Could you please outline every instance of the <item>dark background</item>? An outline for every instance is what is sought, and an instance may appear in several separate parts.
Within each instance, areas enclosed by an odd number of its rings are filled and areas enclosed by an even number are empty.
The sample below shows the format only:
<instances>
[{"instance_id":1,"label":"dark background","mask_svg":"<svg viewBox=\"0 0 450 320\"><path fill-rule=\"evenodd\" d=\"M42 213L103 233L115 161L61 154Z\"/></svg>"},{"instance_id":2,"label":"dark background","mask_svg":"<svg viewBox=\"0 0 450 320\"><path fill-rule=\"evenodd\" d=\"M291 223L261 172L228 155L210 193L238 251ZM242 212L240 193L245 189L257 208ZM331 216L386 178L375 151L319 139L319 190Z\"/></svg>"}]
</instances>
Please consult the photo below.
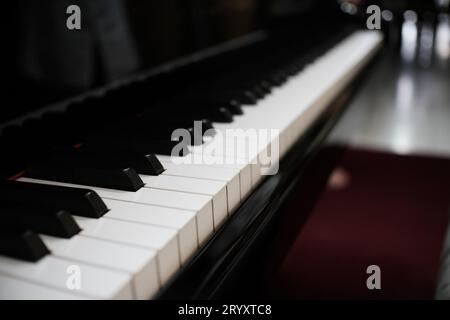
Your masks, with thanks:
<instances>
[{"instance_id":1,"label":"dark background","mask_svg":"<svg viewBox=\"0 0 450 320\"><path fill-rule=\"evenodd\" d=\"M133 73L151 68L180 57L262 29L269 30L287 21L295 22L297 28L307 28L313 34L315 26L310 23L312 16L317 24L330 12L342 13L339 8L343 2L349 2L361 8L374 2L397 13L409 8L418 11L434 10L434 1L406 0L398 1L329 0L170 0L17 0L4 2L2 13L6 27L2 29L4 43L2 65L3 77L6 81L4 99L0 112L0 123L48 104L125 77ZM80 5L82 30L67 30L66 25L66 8L72 4ZM359 12L363 17L366 11L360 8Z\"/></svg>"},{"instance_id":2,"label":"dark background","mask_svg":"<svg viewBox=\"0 0 450 320\"><path fill-rule=\"evenodd\" d=\"M5 17L7 28L4 35L7 56L3 59L3 71L6 71L6 95L8 103L2 106L0 121L7 120L39 107L124 77L135 72L149 69L163 63L267 27L282 17L298 15L309 11L316 1L306 0L156 0L149 1L129 0L18 0L5 2ZM71 3L81 7L81 30L67 30L66 25L66 9Z\"/></svg>"}]
</instances>

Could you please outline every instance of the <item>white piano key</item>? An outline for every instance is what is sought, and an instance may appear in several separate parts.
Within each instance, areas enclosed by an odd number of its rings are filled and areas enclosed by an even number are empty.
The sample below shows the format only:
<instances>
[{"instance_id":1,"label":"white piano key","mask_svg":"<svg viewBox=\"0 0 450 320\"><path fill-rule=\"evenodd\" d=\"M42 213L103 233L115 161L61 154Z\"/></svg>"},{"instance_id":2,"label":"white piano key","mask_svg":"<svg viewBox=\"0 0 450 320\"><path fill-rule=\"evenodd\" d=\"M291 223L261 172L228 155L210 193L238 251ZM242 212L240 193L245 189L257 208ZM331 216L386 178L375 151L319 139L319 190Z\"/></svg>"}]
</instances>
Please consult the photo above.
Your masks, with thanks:
<instances>
[{"instance_id":1,"label":"white piano key","mask_svg":"<svg viewBox=\"0 0 450 320\"><path fill-rule=\"evenodd\" d=\"M233 123L222 124L214 123L216 130L226 136L226 130L233 129L243 130L252 129L279 129L279 140L280 156L284 154L293 144L317 118L344 87L370 58L380 44L382 38L379 33L367 32L356 32L327 53L308 66L300 73L289 80L285 85L276 89L264 99L260 101L256 107L244 107L244 115L235 116ZM219 139L222 135L217 135L205 145L192 147L191 152L196 153L207 153L215 155L236 156L254 162L255 157L259 157L266 147L270 145L259 144L255 146L256 142L250 144L252 148L248 150L238 150L237 154L229 153L229 149L223 147L224 142ZM252 170L254 180L260 180L257 170Z\"/></svg>"},{"instance_id":2,"label":"white piano key","mask_svg":"<svg viewBox=\"0 0 450 320\"><path fill-rule=\"evenodd\" d=\"M153 205L158 206L175 208L193 211L196 213L197 222L199 227L199 233L200 245L214 232L214 226L212 202L212 196L193 194L164 190L160 190L148 188L142 188L136 192L132 192L79 185L43 180L24 178L20 178L19 181L63 186L85 188L95 191L102 199L119 200L134 203Z\"/></svg>"},{"instance_id":3,"label":"white piano key","mask_svg":"<svg viewBox=\"0 0 450 320\"><path fill-rule=\"evenodd\" d=\"M212 212L211 197L204 195L186 193L166 190L161 190L149 188L142 188L134 192L88 186L66 183L37 179L21 178L18 181L39 183L80 188L86 188L95 191L101 198L126 201L136 203L156 205L189 210L199 211L205 209L209 210L212 217Z\"/></svg>"},{"instance_id":4,"label":"white piano key","mask_svg":"<svg viewBox=\"0 0 450 320\"><path fill-rule=\"evenodd\" d=\"M91 188L91 189L96 191L102 198L112 199L144 204L157 205L187 210L200 211L205 210L209 212L211 216L213 216L211 198L210 196L172 191L147 188L142 188L135 192L122 192L118 190L107 189Z\"/></svg>"},{"instance_id":5,"label":"white piano key","mask_svg":"<svg viewBox=\"0 0 450 320\"><path fill-rule=\"evenodd\" d=\"M245 159L234 157L218 156L214 156L206 154L198 154L192 153L182 157L175 157L164 155L157 155L157 157L162 163L169 162L176 164L207 165L205 166L217 167L232 168L239 169L240 179L241 198L244 199L249 195L254 184L252 180L252 175L251 170L252 165L248 163Z\"/></svg>"},{"instance_id":6,"label":"white piano key","mask_svg":"<svg viewBox=\"0 0 450 320\"><path fill-rule=\"evenodd\" d=\"M83 300L87 299L87 298L70 293L62 291L25 281L2 275L0 275L0 300Z\"/></svg>"},{"instance_id":7,"label":"white piano key","mask_svg":"<svg viewBox=\"0 0 450 320\"><path fill-rule=\"evenodd\" d=\"M206 140L204 144L200 146L191 146L190 150L193 158L199 156L207 159L214 158L236 159L238 162L250 167L251 179L251 188L247 183L241 191L241 197L244 198L250 193L251 189L260 183L262 179L262 172L264 158L268 145L267 139L260 139L260 134L269 135L274 130L280 130L279 127L274 126L273 122L265 126L258 125L255 120L265 115L261 106L264 102L263 100L258 107L248 107L249 112L246 111L244 115L236 116L235 122L228 124L214 123L216 130L219 134ZM243 122L242 118L247 120L253 119L252 124L244 125L238 125ZM261 114L255 114L255 108ZM274 156L277 161L279 156ZM262 128L265 131L257 131ZM236 131L230 132L231 128ZM276 133L273 136L278 137Z\"/></svg>"},{"instance_id":8,"label":"white piano key","mask_svg":"<svg viewBox=\"0 0 450 320\"><path fill-rule=\"evenodd\" d=\"M242 201L246 199L251 193L253 188L257 184L257 180L253 181L252 170L253 165L251 164L245 163L247 164L241 164L237 163L229 166L240 170L240 177L241 199Z\"/></svg>"},{"instance_id":9,"label":"white piano key","mask_svg":"<svg viewBox=\"0 0 450 320\"><path fill-rule=\"evenodd\" d=\"M161 175L166 175L186 177L224 181L227 183L227 192L228 208L230 213L236 210L240 203L241 199L241 194L239 178L239 170L234 168L213 167L201 165L183 165L175 164L172 162L166 162L162 161L163 165L166 170Z\"/></svg>"},{"instance_id":10,"label":"white piano key","mask_svg":"<svg viewBox=\"0 0 450 320\"><path fill-rule=\"evenodd\" d=\"M200 179L184 177L164 175L154 176L141 175L141 178L145 184L145 187L149 188L175 191L207 195L212 197L212 201L214 218L214 226L217 228L225 219L228 213L226 183L221 181Z\"/></svg>"},{"instance_id":11,"label":"white piano key","mask_svg":"<svg viewBox=\"0 0 450 320\"><path fill-rule=\"evenodd\" d=\"M133 299L133 294L131 284L131 276L126 273L114 271L104 268L97 267L76 261L63 259L49 255L36 262L27 262L6 257L0 256L0 275L13 277L48 287L62 290L67 293L88 297L95 299ZM77 285L72 281L77 274L70 269L74 267L79 271L80 288L71 289L71 284Z\"/></svg>"},{"instance_id":12,"label":"white piano key","mask_svg":"<svg viewBox=\"0 0 450 320\"><path fill-rule=\"evenodd\" d=\"M105 199L104 201L107 206L111 210L107 213L107 217L121 220L170 228L176 230L181 258L181 263L184 263L195 251L198 247L200 237L201 241L204 241L210 232L209 225L203 225L200 223L206 219L199 218L197 222L195 212L163 207L144 205L121 201ZM200 230L199 235L197 230Z\"/></svg>"},{"instance_id":13,"label":"white piano key","mask_svg":"<svg viewBox=\"0 0 450 320\"><path fill-rule=\"evenodd\" d=\"M252 164L250 164L243 159L232 159L225 157L225 162L221 167L239 169L239 177L241 196L241 201L245 200L250 194L254 185L256 185L256 181L252 181ZM213 157L216 158L218 157Z\"/></svg>"},{"instance_id":14,"label":"white piano key","mask_svg":"<svg viewBox=\"0 0 450 320\"><path fill-rule=\"evenodd\" d=\"M160 286L156 262L156 250L144 249L87 237L77 235L69 239L66 239L41 235L42 239L51 252L53 256L64 258L114 270L126 272L132 277L132 285L134 292L134 296L138 299L148 299L158 292Z\"/></svg>"},{"instance_id":15,"label":"white piano key","mask_svg":"<svg viewBox=\"0 0 450 320\"><path fill-rule=\"evenodd\" d=\"M144 225L120 220L110 219L106 216L99 219L93 219L82 217L74 217L77 222L83 230L81 231L80 235L122 243L152 249L157 251L157 262L160 279L160 283L163 284L180 268L180 254L176 234L176 230L149 225Z\"/></svg>"},{"instance_id":16,"label":"white piano key","mask_svg":"<svg viewBox=\"0 0 450 320\"><path fill-rule=\"evenodd\" d=\"M279 156L283 156L324 111L333 100L372 56L381 43L382 37L379 33L371 31L361 31L351 35L312 63L282 86L274 89L266 98L259 101L256 107L244 106L244 114L234 117L233 123L226 124L214 123L215 128L221 132L230 129L278 129ZM262 166L258 161L267 148L271 149L276 146L277 139L258 144L253 151L249 150L240 151L236 154L230 152L225 148L207 148L219 143L217 135L204 145L190 148L193 154L211 157L245 159L241 166L205 165L180 165L176 167L167 158L161 160L167 169L162 175L222 181L227 183L227 197L229 210L234 210L245 197L262 179ZM213 229L213 210L211 201L208 209L200 202L190 199L178 199L176 191L160 190L165 192L148 195L147 191L134 193L133 196L112 190L87 187L98 192L102 198L121 200L131 204L135 202L166 207L195 211L199 238L202 231L199 215L210 217L210 235ZM102 220L126 220L124 211L117 211L117 216L113 216L116 211L112 210ZM236 171L233 176L218 172L217 167L220 172L225 169L232 169ZM129 219L138 221L143 214L131 215ZM242 172L250 166L250 178ZM120 235L118 241L128 241L124 235ZM112 237L111 233L102 231L103 236ZM249 147L255 147L255 143L251 143ZM156 190L151 188L142 188L148 190ZM187 203L187 207L180 207ZM238 173L239 179L235 178ZM212 199L212 195L207 199Z\"/></svg>"}]
</instances>

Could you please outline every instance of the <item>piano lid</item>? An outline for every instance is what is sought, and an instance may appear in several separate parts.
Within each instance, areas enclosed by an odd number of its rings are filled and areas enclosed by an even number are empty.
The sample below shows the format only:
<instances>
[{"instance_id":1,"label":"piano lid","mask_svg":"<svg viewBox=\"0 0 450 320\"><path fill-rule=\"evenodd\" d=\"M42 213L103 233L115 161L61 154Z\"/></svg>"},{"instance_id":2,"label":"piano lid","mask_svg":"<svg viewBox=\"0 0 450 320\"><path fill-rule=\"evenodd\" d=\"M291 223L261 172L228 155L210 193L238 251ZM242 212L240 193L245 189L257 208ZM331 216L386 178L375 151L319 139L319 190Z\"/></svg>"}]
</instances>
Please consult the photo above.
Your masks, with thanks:
<instances>
[{"instance_id":1,"label":"piano lid","mask_svg":"<svg viewBox=\"0 0 450 320\"><path fill-rule=\"evenodd\" d=\"M3 70L7 70L7 100L12 102L4 106L0 114L0 123L12 119L49 104L90 89L104 85L133 73L150 69L167 62L234 39L276 26L278 21L285 21L294 16L297 21L302 14L311 13L317 5L317 1L306 0L165 0L139 1L135 0L22 0L6 2L5 18L10 28L8 32L8 56L3 62ZM70 5L76 5L80 8L79 17L80 29L68 29L68 23L74 26L77 12L71 10ZM334 9L337 1L329 0L328 4ZM321 2L321 13L325 8Z\"/></svg>"}]
</instances>

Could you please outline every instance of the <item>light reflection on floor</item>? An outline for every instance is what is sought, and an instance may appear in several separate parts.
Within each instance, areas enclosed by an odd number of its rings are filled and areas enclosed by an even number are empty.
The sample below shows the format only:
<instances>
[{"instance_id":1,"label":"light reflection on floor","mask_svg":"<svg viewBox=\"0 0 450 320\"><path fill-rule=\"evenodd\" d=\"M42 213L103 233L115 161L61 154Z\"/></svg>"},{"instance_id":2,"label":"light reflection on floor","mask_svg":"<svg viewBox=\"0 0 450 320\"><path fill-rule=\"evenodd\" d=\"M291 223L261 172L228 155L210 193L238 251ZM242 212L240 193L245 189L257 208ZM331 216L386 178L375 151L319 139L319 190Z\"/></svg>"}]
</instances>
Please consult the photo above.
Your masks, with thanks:
<instances>
[{"instance_id":1,"label":"light reflection on floor","mask_svg":"<svg viewBox=\"0 0 450 320\"><path fill-rule=\"evenodd\" d=\"M448 15L440 16L438 25L434 29L432 24L427 21L418 23L413 13L405 17L405 21L401 29L402 38L400 52L396 53L393 48L386 50L368 78L349 106L346 112L331 135L330 142L336 142L347 143L354 146L392 151L401 154L433 154L450 156L450 20Z\"/></svg>"}]
</instances>

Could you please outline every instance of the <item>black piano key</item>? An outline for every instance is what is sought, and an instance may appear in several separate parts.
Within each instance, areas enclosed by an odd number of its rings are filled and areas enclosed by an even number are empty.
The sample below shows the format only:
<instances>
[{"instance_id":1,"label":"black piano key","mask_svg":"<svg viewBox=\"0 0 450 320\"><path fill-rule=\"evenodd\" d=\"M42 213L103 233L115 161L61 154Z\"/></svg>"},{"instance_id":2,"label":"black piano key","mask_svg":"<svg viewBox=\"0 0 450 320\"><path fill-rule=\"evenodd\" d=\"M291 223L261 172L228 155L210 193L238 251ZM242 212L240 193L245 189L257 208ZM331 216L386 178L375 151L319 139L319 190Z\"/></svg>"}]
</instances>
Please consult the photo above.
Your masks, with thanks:
<instances>
[{"instance_id":1,"label":"black piano key","mask_svg":"<svg viewBox=\"0 0 450 320\"><path fill-rule=\"evenodd\" d=\"M184 128L161 128L159 131L157 128L153 128L153 130L139 130L138 133L140 136L147 137L151 140L160 140L164 141L165 140L169 141L172 140L172 134L176 131L174 130L180 129L185 130L186 134L190 137L190 145L199 145L203 144L203 139L202 130L191 127L186 127Z\"/></svg>"},{"instance_id":2,"label":"black piano key","mask_svg":"<svg viewBox=\"0 0 450 320\"><path fill-rule=\"evenodd\" d=\"M224 107L218 107L216 108L208 106L204 106L192 104L186 104L179 103L175 104L171 104L167 109L159 110L157 114L161 115L165 115L169 116L175 109L177 113L187 115L195 117L205 117L215 122L222 123L231 123L233 120L233 115L228 108Z\"/></svg>"},{"instance_id":3,"label":"black piano key","mask_svg":"<svg viewBox=\"0 0 450 320\"><path fill-rule=\"evenodd\" d=\"M252 85L248 85L244 84L243 87L244 88L249 88L246 90L249 90L257 99L261 99L265 97L267 93L264 88L263 88L256 84Z\"/></svg>"},{"instance_id":4,"label":"black piano key","mask_svg":"<svg viewBox=\"0 0 450 320\"><path fill-rule=\"evenodd\" d=\"M241 83L237 83L239 84L230 87L230 89L237 90L241 90L249 92L257 99L263 99L266 95L267 94L264 88L261 87L257 84Z\"/></svg>"},{"instance_id":5,"label":"black piano key","mask_svg":"<svg viewBox=\"0 0 450 320\"><path fill-rule=\"evenodd\" d=\"M147 155L142 156L144 157L133 159L133 164L135 164L136 169L139 173L147 175L152 175L156 176L160 174L165 171L165 170L162 164L154 154L151 154Z\"/></svg>"},{"instance_id":6,"label":"black piano key","mask_svg":"<svg viewBox=\"0 0 450 320\"><path fill-rule=\"evenodd\" d=\"M234 97L238 102L239 100L242 104L249 105L253 105L257 104L259 99L257 95L254 95L256 94L249 90L242 91L240 90L233 91L235 90L231 90L227 93Z\"/></svg>"},{"instance_id":7,"label":"black piano key","mask_svg":"<svg viewBox=\"0 0 450 320\"><path fill-rule=\"evenodd\" d=\"M106 188L128 191L137 191L145 185L133 168L102 168L84 163L80 164L74 159L65 158L63 162L56 159L53 161L46 161L34 163L27 166L26 176L31 178L70 183Z\"/></svg>"},{"instance_id":8,"label":"black piano key","mask_svg":"<svg viewBox=\"0 0 450 320\"><path fill-rule=\"evenodd\" d=\"M232 113L230 114L237 115L243 115L244 113L244 112L240 103L233 101L230 104L226 105L226 108Z\"/></svg>"},{"instance_id":9,"label":"black piano key","mask_svg":"<svg viewBox=\"0 0 450 320\"><path fill-rule=\"evenodd\" d=\"M3 255L31 262L35 262L50 253L50 252L39 236L35 233L29 230L15 229L6 229L0 224L0 255Z\"/></svg>"},{"instance_id":10,"label":"black piano key","mask_svg":"<svg viewBox=\"0 0 450 320\"><path fill-rule=\"evenodd\" d=\"M164 130L165 126L166 127L170 128L172 132L176 129L180 128L191 129L197 129L197 128L201 129L201 136L208 134L214 135L215 133L214 127L210 119L207 119L199 117L195 117L193 118L189 115L179 115L179 117L171 115L170 119L166 123L166 121L162 122L162 121L152 127L156 129L156 128Z\"/></svg>"},{"instance_id":11,"label":"black piano key","mask_svg":"<svg viewBox=\"0 0 450 320\"><path fill-rule=\"evenodd\" d=\"M202 108L199 108L198 113L199 116L204 115L209 118L213 121L220 123L229 123L233 122L233 113L226 107L220 107L216 109L210 110L210 108L206 107ZM193 114L196 115L195 111ZM202 113L205 112L207 113Z\"/></svg>"},{"instance_id":12,"label":"black piano key","mask_svg":"<svg viewBox=\"0 0 450 320\"><path fill-rule=\"evenodd\" d=\"M171 123L162 122L158 123L154 123L145 119L139 119L141 120L116 127L97 134L100 135L105 136L105 138L114 137L119 137L123 138L126 137L131 139L137 136L147 138L150 140L166 140L170 141L172 138L172 134L175 130L180 129L187 130L192 140L195 136L194 123L190 121L185 123L191 125L185 125L180 123L180 126L176 126ZM201 131L199 126L198 129L198 134L201 139L203 130L203 128ZM161 115L163 114L157 114L158 116L163 118L170 115L169 114ZM156 116L152 113L152 117Z\"/></svg>"},{"instance_id":13,"label":"black piano key","mask_svg":"<svg viewBox=\"0 0 450 320\"><path fill-rule=\"evenodd\" d=\"M210 98L225 99L232 99L242 104L249 105L253 105L257 103L258 99L253 93L248 90L235 90L224 88L211 88L203 90L201 89L194 88L187 93L187 97L195 99L197 97L202 97L210 99Z\"/></svg>"},{"instance_id":14,"label":"black piano key","mask_svg":"<svg viewBox=\"0 0 450 320\"><path fill-rule=\"evenodd\" d=\"M169 101L146 113L150 113L153 119L169 119L167 123L174 121L173 114L177 114L178 117L182 116L186 119L191 119L191 126L194 124L192 119L200 118L201 119L206 118L212 121L222 123L229 123L233 121L233 113L228 108L220 106L208 105L192 102L187 102ZM163 126L166 121L162 121Z\"/></svg>"},{"instance_id":15,"label":"black piano key","mask_svg":"<svg viewBox=\"0 0 450 320\"><path fill-rule=\"evenodd\" d=\"M96 136L88 137L83 147L89 152L112 152L135 153L143 155L151 153L166 155L172 155L172 152L176 146L178 151L177 155L182 156L189 154L188 145L187 141L178 142L180 141L172 141L168 139L164 140L152 140L148 138L136 137L113 137L102 135L98 135Z\"/></svg>"},{"instance_id":16,"label":"black piano key","mask_svg":"<svg viewBox=\"0 0 450 320\"><path fill-rule=\"evenodd\" d=\"M272 86L269 82L269 81L262 79L264 80L258 79L260 80L255 80L255 81L260 88L267 94L270 94L272 91Z\"/></svg>"},{"instance_id":17,"label":"black piano key","mask_svg":"<svg viewBox=\"0 0 450 320\"><path fill-rule=\"evenodd\" d=\"M71 166L81 165L88 166L94 166L98 168L120 168L132 168L137 172L143 174L156 176L162 173L164 169L161 163L154 154L147 154L143 155L130 153L90 151L86 151L82 148L75 150L64 150L48 158L52 163L58 163Z\"/></svg>"},{"instance_id":18,"label":"black piano key","mask_svg":"<svg viewBox=\"0 0 450 320\"><path fill-rule=\"evenodd\" d=\"M105 204L96 192L87 189L66 187L33 183L14 181L0 181L0 201L7 202L15 202L21 204L25 204L38 207L46 207L56 209L64 209L76 215L94 218L98 218L104 215L108 210Z\"/></svg>"},{"instance_id":19,"label":"black piano key","mask_svg":"<svg viewBox=\"0 0 450 320\"><path fill-rule=\"evenodd\" d=\"M242 104L235 100L232 99L227 102L223 104L223 107L227 108L233 115L241 115L244 113L242 108ZM219 101L218 103L220 105L222 105Z\"/></svg>"},{"instance_id":20,"label":"black piano key","mask_svg":"<svg viewBox=\"0 0 450 320\"><path fill-rule=\"evenodd\" d=\"M209 133L214 134L214 127L210 119L200 117L196 117L188 114L171 114L169 119L166 119L162 121L155 121L158 117L159 108L153 110L149 110L142 114L139 120L133 120L125 126L118 129L114 127L114 131L123 130L127 131L131 129L136 129L149 132L160 130L165 133L172 133L174 129L182 128L187 129L196 127L201 128L201 134L204 135L208 132Z\"/></svg>"},{"instance_id":21,"label":"black piano key","mask_svg":"<svg viewBox=\"0 0 450 320\"><path fill-rule=\"evenodd\" d=\"M209 99L201 97L195 98L186 98L181 97L173 99L180 105L186 105L190 107L195 107L204 109L205 108L217 108L221 107L225 108L233 115L242 115L243 113L242 105L238 101L231 99L222 99L213 97Z\"/></svg>"},{"instance_id":22,"label":"black piano key","mask_svg":"<svg viewBox=\"0 0 450 320\"><path fill-rule=\"evenodd\" d=\"M288 79L288 76L282 72L281 71L273 73L268 79L274 86L280 86L284 84Z\"/></svg>"},{"instance_id":23,"label":"black piano key","mask_svg":"<svg viewBox=\"0 0 450 320\"><path fill-rule=\"evenodd\" d=\"M253 87L262 94L266 95L272 92L272 86L268 81L255 78L250 79L252 80L244 80L239 82L243 84L244 85Z\"/></svg>"},{"instance_id":24,"label":"black piano key","mask_svg":"<svg viewBox=\"0 0 450 320\"><path fill-rule=\"evenodd\" d=\"M154 154L142 154L144 155L129 153L120 153L116 152L112 153L108 153L106 152L102 153L92 153L87 156L91 157L92 161L97 161L102 163L107 162L114 166L127 166L131 167L140 174L156 176L160 175L165 170L161 162L157 158Z\"/></svg>"},{"instance_id":25,"label":"black piano key","mask_svg":"<svg viewBox=\"0 0 450 320\"><path fill-rule=\"evenodd\" d=\"M71 215L67 211L44 208L28 207L21 205L5 204L0 204L0 218L4 227L8 228L28 229L35 232L63 238L69 238L75 235L81 231L81 229Z\"/></svg>"},{"instance_id":26,"label":"black piano key","mask_svg":"<svg viewBox=\"0 0 450 320\"><path fill-rule=\"evenodd\" d=\"M85 144L92 144L92 140L132 139L136 138L158 141L171 141L173 132L178 129L185 129L190 136L192 145L202 144L204 135L214 136L216 132L210 120L200 117L194 117L188 113L181 112L175 115L171 110L164 111L160 108L154 108L122 120L111 123L101 131L95 132L90 135L86 138ZM89 150L95 152L94 147ZM130 150L125 151L130 153Z\"/></svg>"}]
</instances>

